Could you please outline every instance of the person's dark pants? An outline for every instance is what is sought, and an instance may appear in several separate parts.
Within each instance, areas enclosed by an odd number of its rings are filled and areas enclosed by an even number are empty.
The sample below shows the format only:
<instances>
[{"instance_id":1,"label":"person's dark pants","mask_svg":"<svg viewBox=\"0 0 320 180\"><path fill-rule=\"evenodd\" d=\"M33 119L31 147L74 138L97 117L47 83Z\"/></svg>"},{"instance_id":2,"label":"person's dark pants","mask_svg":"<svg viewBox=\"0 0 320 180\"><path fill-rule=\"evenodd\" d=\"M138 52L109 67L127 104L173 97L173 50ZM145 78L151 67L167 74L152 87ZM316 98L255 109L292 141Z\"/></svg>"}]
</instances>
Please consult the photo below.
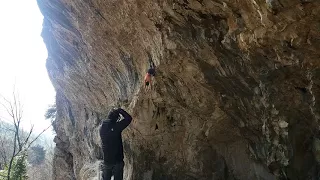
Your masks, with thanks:
<instances>
[{"instance_id":1,"label":"person's dark pants","mask_svg":"<svg viewBox=\"0 0 320 180\"><path fill-rule=\"evenodd\" d=\"M106 163L104 164L103 173L103 180L111 180L111 177L114 176L114 180L123 180L123 174L124 162L122 161L120 162L119 162L115 164L106 164Z\"/></svg>"}]
</instances>

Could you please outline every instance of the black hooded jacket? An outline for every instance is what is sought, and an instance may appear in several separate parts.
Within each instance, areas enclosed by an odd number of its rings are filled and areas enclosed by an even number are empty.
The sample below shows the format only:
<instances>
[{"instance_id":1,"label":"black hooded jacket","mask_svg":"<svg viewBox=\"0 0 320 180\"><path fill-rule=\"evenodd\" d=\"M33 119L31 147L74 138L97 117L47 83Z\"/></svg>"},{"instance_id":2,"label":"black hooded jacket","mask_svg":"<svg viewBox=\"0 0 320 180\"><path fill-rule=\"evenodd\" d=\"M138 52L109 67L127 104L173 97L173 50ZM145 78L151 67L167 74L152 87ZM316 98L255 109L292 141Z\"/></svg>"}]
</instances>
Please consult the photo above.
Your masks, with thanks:
<instances>
[{"instance_id":1,"label":"black hooded jacket","mask_svg":"<svg viewBox=\"0 0 320 180\"><path fill-rule=\"evenodd\" d=\"M132 118L127 112L120 108L119 112L124 118L124 119L118 122L114 122L114 123L109 119L103 122L103 123L100 129L100 135L102 142L102 146L104 157L104 162L107 164L115 164L115 163L123 161L124 156L123 155L123 148L121 132L131 123L132 119Z\"/></svg>"}]
</instances>

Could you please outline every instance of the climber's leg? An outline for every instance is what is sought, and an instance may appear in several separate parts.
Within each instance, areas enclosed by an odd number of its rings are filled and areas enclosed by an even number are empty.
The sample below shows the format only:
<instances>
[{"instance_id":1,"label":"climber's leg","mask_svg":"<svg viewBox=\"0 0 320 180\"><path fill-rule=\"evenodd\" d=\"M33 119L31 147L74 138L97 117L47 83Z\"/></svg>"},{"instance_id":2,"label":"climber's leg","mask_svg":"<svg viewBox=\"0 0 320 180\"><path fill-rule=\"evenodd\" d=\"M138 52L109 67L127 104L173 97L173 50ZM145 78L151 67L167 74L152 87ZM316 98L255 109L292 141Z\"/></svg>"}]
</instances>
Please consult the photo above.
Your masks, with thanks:
<instances>
[{"instance_id":1,"label":"climber's leg","mask_svg":"<svg viewBox=\"0 0 320 180\"><path fill-rule=\"evenodd\" d=\"M121 162L117 163L114 168L114 173L113 171L114 175L114 180L123 180L123 173L124 163L123 161Z\"/></svg>"},{"instance_id":2,"label":"climber's leg","mask_svg":"<svg viewBox=\"0 0 320 180\"><path fill-rule=\"evenodd\" d=\"M145 83L145 90L148 91L149 89L150 83L151 82L147 81Z\"/></svg>"},{"instance_id":3,"label":"climber's leg","mask_svg":"<svg viewBox=\"0 0 320 180\"><path fill-rule=\"evenodd\" d=\"M103 168L103 176L102 174L103 180L111 180L112 174L113 176L112 172L114 168L114 165L104 165Z\"/></svg>"}]
</instances>

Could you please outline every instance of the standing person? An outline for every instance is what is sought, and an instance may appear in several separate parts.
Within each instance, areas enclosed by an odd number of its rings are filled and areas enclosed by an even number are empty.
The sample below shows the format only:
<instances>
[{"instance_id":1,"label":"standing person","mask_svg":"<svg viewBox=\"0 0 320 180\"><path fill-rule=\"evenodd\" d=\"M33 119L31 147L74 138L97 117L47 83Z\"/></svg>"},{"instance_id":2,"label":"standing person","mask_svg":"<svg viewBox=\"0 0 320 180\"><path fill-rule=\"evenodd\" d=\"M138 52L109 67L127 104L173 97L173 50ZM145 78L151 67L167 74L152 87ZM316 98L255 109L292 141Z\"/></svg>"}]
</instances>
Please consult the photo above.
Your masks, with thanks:
<instances>
[{"instance_id":1,"label":"standing person","mask_svg":"<svg viewBox=\"0 0 320 180\"><path fill-rule=\"evenodd\" d=\"M132 122L132 118L124 109L118 108L120 109L112 110L109 114L107 120L104 121L100 129L100 137L102 142L102 146L104 158L103 180L111 180L111 177L114 176L114 180L123 180L123 173L124 163L123 159L124 157L123 152L123 148L121 132ZM120 121L117 121L120 119L120 114L125 118Z\"/></svg>"}]
</instances>

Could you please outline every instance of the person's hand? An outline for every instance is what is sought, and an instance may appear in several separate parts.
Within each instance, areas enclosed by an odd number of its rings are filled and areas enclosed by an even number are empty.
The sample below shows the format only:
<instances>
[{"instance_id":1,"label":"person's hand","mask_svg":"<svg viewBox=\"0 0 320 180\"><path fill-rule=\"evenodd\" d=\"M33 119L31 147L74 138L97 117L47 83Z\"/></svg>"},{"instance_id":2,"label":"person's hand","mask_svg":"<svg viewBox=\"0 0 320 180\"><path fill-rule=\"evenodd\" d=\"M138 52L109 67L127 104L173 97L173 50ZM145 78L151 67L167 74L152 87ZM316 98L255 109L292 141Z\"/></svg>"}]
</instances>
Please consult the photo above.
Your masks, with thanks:
<instances>
[{"instance_id":1,"label":"person's hand","mask_svg":"<svg viewBox=\"0 0 320 180\"><path fill-rule=\"evenodd\" d=\"M122 108L118 108L117 111L120 115L124 110Z\"/></svg>"},{"instance_id":2,"label":"person's hand","mask_svg":"<svg viewBox=\"0 0 320 180\"><path fill-rule=\"evenodd\" d=\"M119 112L119 108L113 108L112 111L112 113L114 113L118 114Z\"/></svg>"}]
</instances>

